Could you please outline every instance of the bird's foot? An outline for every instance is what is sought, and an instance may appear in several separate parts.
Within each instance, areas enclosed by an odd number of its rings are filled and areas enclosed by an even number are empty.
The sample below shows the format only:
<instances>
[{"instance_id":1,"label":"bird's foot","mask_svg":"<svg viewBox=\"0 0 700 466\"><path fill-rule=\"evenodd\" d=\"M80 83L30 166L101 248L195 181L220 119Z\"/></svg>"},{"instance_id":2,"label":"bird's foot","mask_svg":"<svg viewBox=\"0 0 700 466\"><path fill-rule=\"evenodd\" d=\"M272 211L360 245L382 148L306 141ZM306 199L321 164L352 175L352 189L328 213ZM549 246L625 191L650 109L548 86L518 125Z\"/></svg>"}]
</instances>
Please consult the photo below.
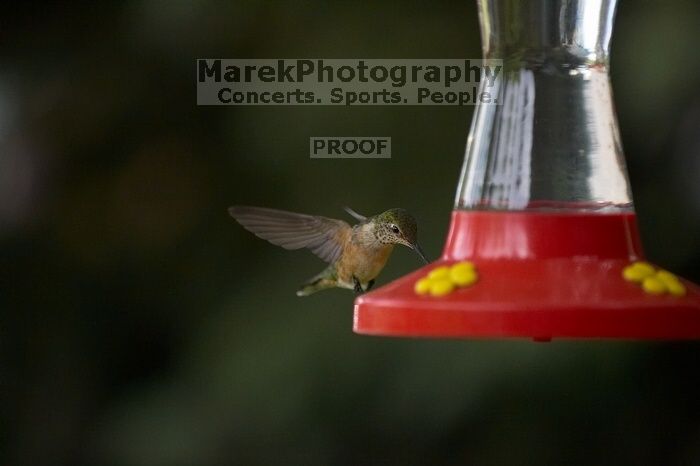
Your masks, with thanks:
<instances>
[{"instance_id":1,"label":"bird's foot","mask_svg":"<svg viewBox=\"0 0 700 466\"><path fill-rule=\"evenodd\" d=\"M365 292L366 290L367 292L371 290L375 283L375 280L373 279L368 282Z\"/></svg>"},{"instance_id":2,"label":"bird's foot","mask_svg":"<svg viewBox=\"0 0 700 466\"><path fill-rule=\"evenodd\" d=\"M354 292L357 294L359 294L363 292L364 291L362 288L361 284L357 278L353 275L352 280L353 278L354 288Z\"/></svg>"}]
</instances>

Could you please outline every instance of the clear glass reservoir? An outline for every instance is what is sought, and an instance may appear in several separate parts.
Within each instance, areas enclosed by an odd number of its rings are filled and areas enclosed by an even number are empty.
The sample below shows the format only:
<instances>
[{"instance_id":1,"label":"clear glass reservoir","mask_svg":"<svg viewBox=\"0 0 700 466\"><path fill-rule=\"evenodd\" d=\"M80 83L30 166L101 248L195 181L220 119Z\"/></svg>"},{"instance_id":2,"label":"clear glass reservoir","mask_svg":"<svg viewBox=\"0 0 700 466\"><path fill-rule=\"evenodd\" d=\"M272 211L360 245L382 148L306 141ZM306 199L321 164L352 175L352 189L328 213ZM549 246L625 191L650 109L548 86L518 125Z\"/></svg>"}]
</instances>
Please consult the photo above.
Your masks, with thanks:
<instances>
[{"instance_id":1,"label":"clear glass reservoir","mask_svg":"<svg viewBox=\"0 0 700 466\"><path fill-rule=\"evenodd\" d=\"M503 59L503 70L492 90L501 104L477 104L468 139L465 158L457 193L456 205L457 209L516 210L570 210L606 213L633 212L633 207L608 74L608 54L616 0L482 0L478 1L484 59Z\"/></svg>"}]
</instances>

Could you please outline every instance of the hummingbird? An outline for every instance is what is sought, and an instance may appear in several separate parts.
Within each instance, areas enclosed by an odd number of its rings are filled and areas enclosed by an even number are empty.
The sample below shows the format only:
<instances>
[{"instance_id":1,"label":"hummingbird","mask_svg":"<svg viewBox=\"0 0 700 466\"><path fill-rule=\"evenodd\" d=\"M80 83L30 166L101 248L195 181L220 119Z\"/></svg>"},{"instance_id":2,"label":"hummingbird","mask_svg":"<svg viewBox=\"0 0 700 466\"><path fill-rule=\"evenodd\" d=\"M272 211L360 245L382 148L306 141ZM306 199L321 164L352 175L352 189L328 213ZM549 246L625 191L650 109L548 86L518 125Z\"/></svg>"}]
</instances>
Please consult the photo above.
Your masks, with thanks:
<instances>
[{"instance_id":1,"label":"hummingbird","mask_svg":"<svg viewBox=\"0 0 700 466\"><path fill-rule=\"evenodd\" d=\"M296 291L297 296L307 296L322 290L336 287L354 290L356 294L368 291L372 288L378 275L384 267L395 245L400 244L413 249L423 261L428 262L417 240L417 223L413 216L404 209L394 208L368 218L347 207L345 211L360 223L351 226L342 220L251 206L233 206L228 209L229 214L247 230L275 245L291 250L307 248L317 256L329 264L322 272L308 280Z\"/></svg>"}]
</instances>

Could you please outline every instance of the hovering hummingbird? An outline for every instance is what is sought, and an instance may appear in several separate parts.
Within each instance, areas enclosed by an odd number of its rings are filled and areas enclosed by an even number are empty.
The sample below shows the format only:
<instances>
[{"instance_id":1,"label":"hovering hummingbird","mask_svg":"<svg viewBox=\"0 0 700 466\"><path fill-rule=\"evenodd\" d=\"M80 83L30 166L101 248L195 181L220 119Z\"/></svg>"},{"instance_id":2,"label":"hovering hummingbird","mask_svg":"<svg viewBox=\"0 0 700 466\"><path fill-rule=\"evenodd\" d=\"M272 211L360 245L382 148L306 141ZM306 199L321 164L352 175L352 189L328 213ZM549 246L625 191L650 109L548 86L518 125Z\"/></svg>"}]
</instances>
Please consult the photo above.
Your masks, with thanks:
<instances>
[{"instance_id":1,"label":"hovering hummingbird","mask_svg":"<svg viewBox=\"0 0 700 466\"><path fill-rule=\"evenodd\" d=\"M413 216L403 209L395 208L371 217L365 217L346 207L345 211L360 222L352 227L345 221L266 208L246 206L234 206L227 209L231 216L245 228L261 238L289 250L307 248L330 265L300 287L296 296L307 296L321 290L336 287L351 289L358 293L371 290L376 278L385 265L395 244L405 245L414 250L427 263L426 259L417 241L417 225Z\"/></svg>"}]
</instances>

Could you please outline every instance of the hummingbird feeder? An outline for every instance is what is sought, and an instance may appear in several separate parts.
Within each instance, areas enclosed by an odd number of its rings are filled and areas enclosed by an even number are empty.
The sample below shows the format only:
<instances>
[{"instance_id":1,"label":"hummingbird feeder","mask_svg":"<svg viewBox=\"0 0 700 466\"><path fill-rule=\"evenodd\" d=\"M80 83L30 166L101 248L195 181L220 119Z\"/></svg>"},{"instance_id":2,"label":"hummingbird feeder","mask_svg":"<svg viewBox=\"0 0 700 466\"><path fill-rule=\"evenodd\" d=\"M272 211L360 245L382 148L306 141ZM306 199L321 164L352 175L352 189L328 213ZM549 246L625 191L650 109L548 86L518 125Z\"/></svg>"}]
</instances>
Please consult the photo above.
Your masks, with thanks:
<instances>
[{"instance_id":1,"label":"hummingbird feeder","mask_svg":"<svg viewBox=\"0 0 700 466\"><path fill-rule=\"evenodd\" d=\"M503 59L503 70L492 90L502 104L476 104L449 231L441 258L434 263L355 299L354 331L364 334L395 336L449 337L524 337L542 341L559 338L688 339L700 337L700 287L644 261L615 115L608 72L608 54L616 0L478 0L484 60Z\"/></svg>"}]
</instances>

